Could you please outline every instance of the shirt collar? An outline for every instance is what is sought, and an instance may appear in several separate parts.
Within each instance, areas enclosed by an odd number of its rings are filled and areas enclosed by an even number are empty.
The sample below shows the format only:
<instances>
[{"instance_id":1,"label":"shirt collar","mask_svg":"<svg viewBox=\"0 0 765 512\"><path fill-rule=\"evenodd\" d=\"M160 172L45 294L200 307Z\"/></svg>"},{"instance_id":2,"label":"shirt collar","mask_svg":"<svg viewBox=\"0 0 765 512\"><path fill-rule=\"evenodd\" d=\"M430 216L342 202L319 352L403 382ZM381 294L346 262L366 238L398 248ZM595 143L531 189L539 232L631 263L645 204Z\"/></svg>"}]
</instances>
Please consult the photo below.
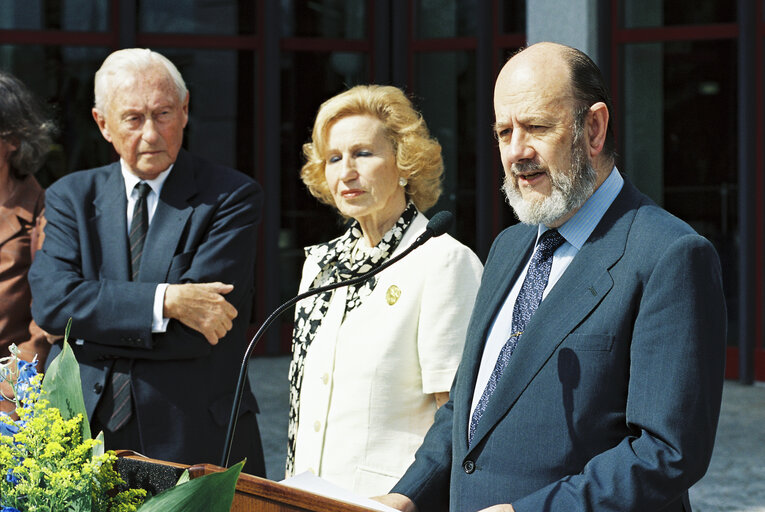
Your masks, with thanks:
<instances>
[{"instance_id":1,"label":"shirt collar","mask_svg":"<svg viewBox=\"0 0 765 512\"><path fill-rule=\"evenodd\" d=\"M568 243L580 250L617 196L623 187L624 180L616 167L614 167L607 178L594 192L571 218L558 228L558 232L563 236ZM550 228L539 224L538 237Z\"/></svg>"},{"instance_id":2,"label":"shirt collar","mask_svg":"<svg viewBox=\"0 0 765 512\"><path fill-rule=\"evenodd\" d=\"M120 166L125 185L127 196L129 199L137 183L143 181L148 184L155 193L159 196L164 183L169 175L174 165L173 163L166 170L162 172L155 178L151 180L142 180L132 173L123 159L120 159Z\"/></svg>"}]
</instances>

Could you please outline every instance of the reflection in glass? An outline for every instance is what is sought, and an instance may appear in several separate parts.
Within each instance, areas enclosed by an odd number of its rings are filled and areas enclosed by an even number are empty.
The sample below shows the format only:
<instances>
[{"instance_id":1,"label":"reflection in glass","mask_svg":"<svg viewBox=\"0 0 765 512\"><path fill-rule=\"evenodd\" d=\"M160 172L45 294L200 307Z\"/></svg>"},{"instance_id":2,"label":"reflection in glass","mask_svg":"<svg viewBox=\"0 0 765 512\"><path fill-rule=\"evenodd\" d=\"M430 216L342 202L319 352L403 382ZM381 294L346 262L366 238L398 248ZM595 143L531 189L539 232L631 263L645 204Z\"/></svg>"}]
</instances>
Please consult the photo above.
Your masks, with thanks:
<instances>
[{"instance_id":1,"label":"reflection in glass","mask_svg":"<svg viewBox=\"0 0 765 512\"><path fill-rule=\"evenodd\" d=\"M255 120L255 90L252 84L254 80L255 60L252 52L227 50L173 49L156 49L161 53L172 60L183 76L190 94L189 120L184 140L184 147L195 154L211 161L232 167L253 176L255 156L253 147Z\"/></svg>"},{"instance_id":2,"label":"reflection in glass","mask_svg":"<svg viewBox=\"0 0 765 512\"><path fill-rule=\"evenodd\" d=\"M416 5L416 13L415 22L417 39L418 38L476 37L476 0L459 1L455 0L417 0Z\"/></svg>"},{"instance_id":3,"label":"reflection in glass","mask_svg":"<svg viewBox=\"0 0 765 512\"><path fill-rule=\"evenodd\" d=\"M101 135L91 115L93 100L93 79L95 72L108 54L108 50L103 48L63 47L54 47L35 45L0 45L0 68L13 74L25 83L41 101L46 104L57 126L57 133L54 139L54 145L43 168L37 174L38 181L46 187L65 174L75 170L101 166L113 160L113 153Z\"/></svg>"},{"instance_id":4,"label":"reflection in glass","mask_svg":"<svg viewBox=\"0 0 765 512\"><path fill-rule=\"evenodd\" d=\"M623 92L625 109L623 123L623 170L637 186L669 211L689 223L701 234L714 243L721 257L729 317L729 342L735 342L737 335L737 247L736 236L738 228L737 203L737 121L736 46L734 41L627 44L624 49L624 80Z\"/></svg>"},{"instance_id":5,"label":"reflection in glass","mask_svg":"<svg viewBox=\"0 0 765 512\"><path fill-rule=\"evenodd\" d=\"M431 133L441 143L445 167L442 196L429 213L445 210L456 212L456 237L464 244L475 248L475 172L475 128L476 123L475 56L473 52L461 51L457 52L438 52L417 54L415 61L416 79L414 101L421 111Z\"/></svg>"},{"instance_id":6,"label":"reflection in glass","mask_svg":"<svg viewBox=\"0 0 765 512\"><path fill-rule=\"evenodd\" d=\"M624 0L623 5L624 28L650 27L680 25L728 23L736 22L736 3L728 0L709 0L701 2L694 0Z\"/></svg>"},{"instance_id":7,"label":"reflection in glass","mask_svg":"<svg viewBox=\"0 0 765 512\"><path fill-rule=\"evenodd\" d=\"M500 13L499 18L501 32L506 34L513 33L523 33L526 29L526 0L507 0L499 2Z\"/></svg>"},{"instance_id":8,"label":"reflection in glass","mask_svg":"<svg viewBox=\"0 0 765 512\"><path fill-rule=\"evenodd\" d=\"M257 2L238 0L218 0L213 2L206 0L174 0L170 2L157 2L153 0L138 0L138 19L139 31L155 33L243 35L255 33Z\"/></svg>"},{"instance_id":9,"label":"reflection in glass","mask_svg":"<svg viewBox=\"0 0 765 512\"><path fill-rule=\"evenodd\" d=\"M343 52L321 53L292 52L283 54L282 67L282 127L267 127L267 129L280 129L282 143L281 164L281 209L280 258L282 282L281 297L285 300L294 295L298 288L300 273L304 259L303 247L330 240L342 233L341 219L335 209L319 203L306 189L299 177L300 168L304 162L302 155L302 145L309 140L315 116L321 103L352 86L368 82L369 71L368 60L365 54Z\"/></svg>"},{"instance_id":10,"label":"reflection in glass","mask_svg":"<svg viewBox=\"0 0 765 512\"><path fill-rule=\"evenodd\" d=\"M0 29L31 30L103 31L107 31L108 1L78 0L63 1L59 0L8 0L0 2Z\"/></svg>"},{"instance_id":11,"label":"reflection in glass","mask_svg":"<svg viewBox=\"0 0 765 512\"><path fill-rule=\"evenodd\" d=\"M367 9L368 2L360 0L283 0L280 2L282 11L282 34L286 37L312 37L354 39L364 39L367 35L367 20L369 16Z\"/></svg>"}]
</instances>

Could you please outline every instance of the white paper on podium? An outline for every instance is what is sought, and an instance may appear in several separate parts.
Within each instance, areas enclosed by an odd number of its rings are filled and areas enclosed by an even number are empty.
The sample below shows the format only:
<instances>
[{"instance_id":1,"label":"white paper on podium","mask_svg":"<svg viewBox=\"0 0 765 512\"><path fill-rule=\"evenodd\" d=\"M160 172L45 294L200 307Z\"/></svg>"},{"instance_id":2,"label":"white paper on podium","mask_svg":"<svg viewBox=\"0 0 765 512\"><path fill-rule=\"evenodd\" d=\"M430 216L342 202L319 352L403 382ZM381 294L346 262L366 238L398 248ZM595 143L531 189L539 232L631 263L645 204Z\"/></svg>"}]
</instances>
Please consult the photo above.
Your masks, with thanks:
<instances>
[{"instance_id":1,"label":"white paper on podium","mask_svg":"<svg viewBox=\"0 0 765 512\"><path fill-rule=\"evenodd\" d=\"M365 507L383 512L399 512L395 509L365 497L359 496L350 491L329 482L319 477L308 471L299 474L284 480L279 483L295 488L303 490L348 503Z\"/></svg>"}]
</instances>

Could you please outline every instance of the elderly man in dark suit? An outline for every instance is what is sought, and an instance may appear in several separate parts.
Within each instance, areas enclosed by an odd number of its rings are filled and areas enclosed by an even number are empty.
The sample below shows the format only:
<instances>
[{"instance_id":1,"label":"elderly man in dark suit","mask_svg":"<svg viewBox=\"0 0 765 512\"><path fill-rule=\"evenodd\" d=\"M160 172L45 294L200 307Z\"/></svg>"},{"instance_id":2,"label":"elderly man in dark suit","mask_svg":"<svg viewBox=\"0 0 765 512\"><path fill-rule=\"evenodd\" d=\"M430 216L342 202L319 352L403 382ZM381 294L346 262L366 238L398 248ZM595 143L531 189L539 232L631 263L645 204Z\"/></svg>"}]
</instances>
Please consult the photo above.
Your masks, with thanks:
<instances>
[{"instance_id":1,"label":"elderly man in dark suit","mask_svg":"<svg viewBox=\"0 0 765 512\"><path fill-rule=\"evenodd\" d=\"M464 355L451 392L451 401L441 408L411 467L390 494L380 499L401 509L472 511L690 511L687 489L705 473L711 456L720 407L725 351L726 317L718 256L709 242L636 190L614 167L614 147L609 123L610 101L598 69L584 53L561 45L541 42L511 57L498 76L494 98L497 136L504 170L506 195L522 223L501 232L490 252L468 330Z\"/></svg>"},{"instance_id":2,"label":"elderly man in dark suit","mask_svg":"<svg viewBox=\"0 0 765 512\"><path fill-rule=\"evenodd\" d=\"M217 463L222 453L226 426L236 384L236 369L244 352L252 298L256 234L263 194L257 183L240 172L199 159L180 148L188 117L189 95L180 73L168 59L147 49L127 49L110 54L96 75L94 118L104 136L120 155L120 162L66 176L49 188L46 198L46 238L30 272L34 318L47 332L62 333L69 318L73 318L71 334L80 368L86 407L94 432L104 430L106 449L132 449L151 457L185 463ZM231 460L248 459L245 472L264 475L263 456L255 414L257 407L248 386L244 398ZM61 348L54 345L51 358Z\"/></svg>"}]
</instances>

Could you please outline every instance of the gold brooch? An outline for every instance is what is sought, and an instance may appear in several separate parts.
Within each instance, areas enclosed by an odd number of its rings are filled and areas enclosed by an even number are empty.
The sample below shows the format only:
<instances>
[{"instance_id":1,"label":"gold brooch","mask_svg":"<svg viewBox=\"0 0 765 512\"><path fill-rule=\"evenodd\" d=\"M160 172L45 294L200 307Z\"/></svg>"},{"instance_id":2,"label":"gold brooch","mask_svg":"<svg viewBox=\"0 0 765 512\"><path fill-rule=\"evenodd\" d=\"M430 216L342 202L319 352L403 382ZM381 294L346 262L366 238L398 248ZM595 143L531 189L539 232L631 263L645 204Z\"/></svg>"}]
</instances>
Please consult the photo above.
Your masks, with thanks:
<instances>
[{"instance_id":1,"label":"gold brooch","mask_svg":"<svg viewBox=\"0 0 765 512\"><path fill-rule=\"evenodd\" d=\"M391 285L388 289L386 293L386 300L389 305L394 305L397 301L401 295L401 290L395 285Z\"/></svg>"}]
</instances>

